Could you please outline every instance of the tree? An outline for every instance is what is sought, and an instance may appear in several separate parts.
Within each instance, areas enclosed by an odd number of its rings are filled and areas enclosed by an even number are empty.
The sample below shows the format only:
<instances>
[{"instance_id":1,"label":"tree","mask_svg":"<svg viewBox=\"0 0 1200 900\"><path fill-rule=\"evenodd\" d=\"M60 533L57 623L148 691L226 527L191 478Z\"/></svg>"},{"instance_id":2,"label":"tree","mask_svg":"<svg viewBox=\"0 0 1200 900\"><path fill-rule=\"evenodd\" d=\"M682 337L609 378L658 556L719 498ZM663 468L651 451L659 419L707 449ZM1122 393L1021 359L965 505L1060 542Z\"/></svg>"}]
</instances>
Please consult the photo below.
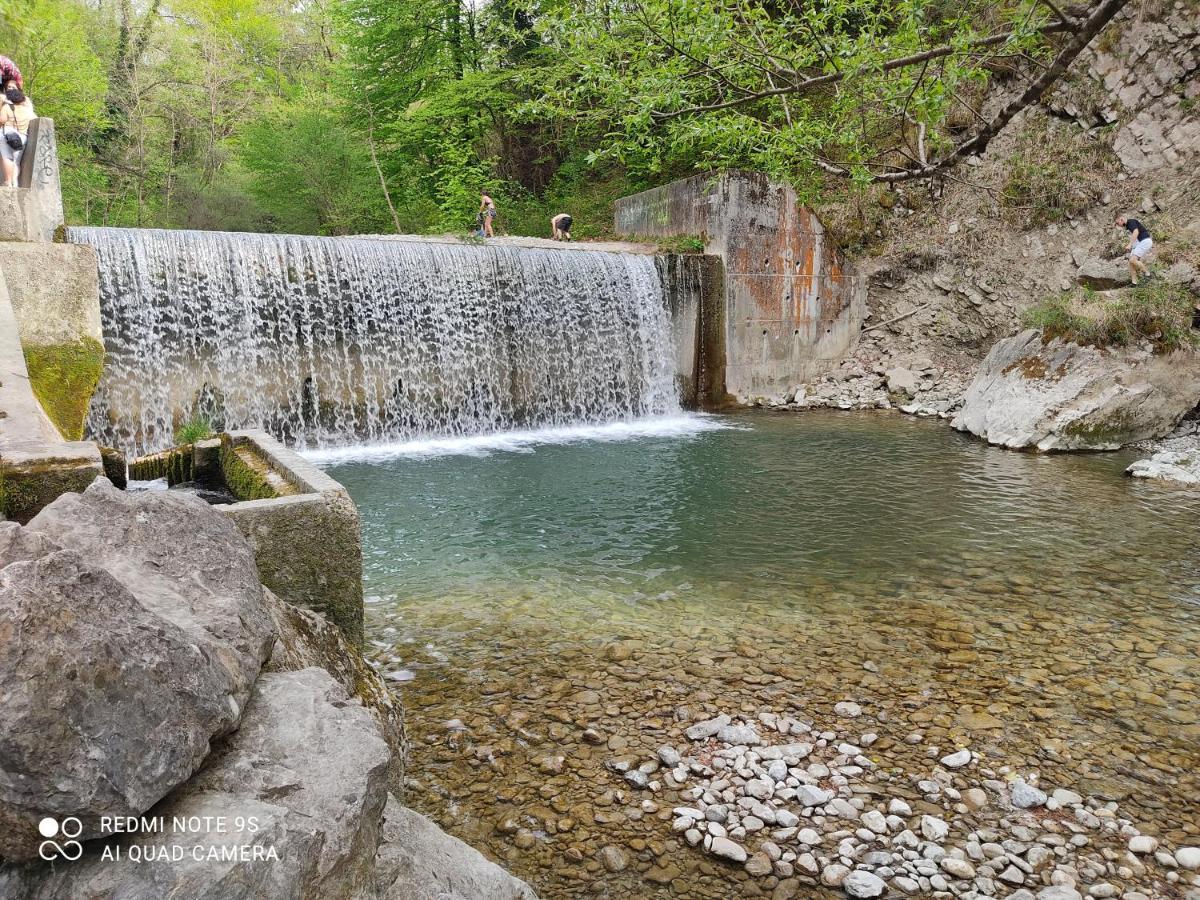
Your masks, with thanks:
<instances>
[{"instance_id":1,"label":"tree","mask_svg":"<svg viewBox=\"0 0 1200 900\"><path fill-rule=\"evenodd\" d=\"M591 129L601 143L597 153L653 172L683 157L700 168L746 164L794 179L814 181L821 172L865 182L892 182L936 176L971 154L979 153L1005 125L1053 86L1088 43L1119 13L1128 0L1103 0L1086 9L1062 11L1050 0L945 5L919 0L882 4L874 0L722 0L708 5L679 0L577 0L542 25L544 35L567 62L541 99L527 107L528 114L570 118ZM995 111L985 115L980 100L989 81L1000 72L1013 77L1022 87Z\"/></svg>"}]
</instances>

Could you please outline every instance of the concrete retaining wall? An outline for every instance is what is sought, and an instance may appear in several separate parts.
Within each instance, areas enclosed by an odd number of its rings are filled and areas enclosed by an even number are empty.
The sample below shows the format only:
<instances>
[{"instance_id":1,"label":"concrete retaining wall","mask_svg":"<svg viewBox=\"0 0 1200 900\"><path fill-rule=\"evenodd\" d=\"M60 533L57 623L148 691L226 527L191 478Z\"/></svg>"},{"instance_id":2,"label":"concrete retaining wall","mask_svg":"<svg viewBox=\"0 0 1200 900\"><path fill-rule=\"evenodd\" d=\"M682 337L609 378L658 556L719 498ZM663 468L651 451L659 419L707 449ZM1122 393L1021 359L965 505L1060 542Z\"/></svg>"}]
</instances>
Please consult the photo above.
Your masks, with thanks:
<instances>
[{"instance_id":1,"label":"concrete retaining wall","mask_svg":"<svg viewBox=\"0 0 1200 900\"><path fill-rule=\"evenodd\" d=\"M706 253L719 255L725 263L725 389L743 403L759 396L776 396L826 370L843 358L858 336L865 311L865 284L827 239L823 227L812 211L800 205L793 189L760 173L732 172L685 179L616 201L615 226L619 234L643 240L694 234L704 241Z\"/></svg>"},{"instance_id":2,"label":"concrete retaining wall","mask_svg":"<svg viewBox=\"0 0 1200 900\"><path fill-rule=\"evenodd\" d=\"M724 341L725 287L724 268L720 257L698 254L672 254L659 257L659 267L662 274L672 326L676 357L676 370L683 406L692 409L715 409L727 404L729 399L725 393L725 345Z\"/></svg>"},{"instance_id":3,"label":"concrete retaining wall","mask_svg":"<svg viewBox=\"0 0 1200 900\"><path fill-rule=\"evenodd\" d=\"M18 188L0 190L0 241L54 241L57 231L65 224L53 119L36 118L31 121L18 179Z\"/></svg>"},{"instance_id":4,"label":"concrete retaining wall","mask_svg":"<svg viewBox=\"0 0 1200 900\"><path fill-rule=\"evenodd\" d=\"M4 276L0 270L0 517L25 522L63 492L82 490L104 471L99 448L93 443L64 441L45 413L32 391L16 318L13 312Z\"/></svg>"},{"instance_id":5,"label":"concrete retaining wall","mask_svg":"<svg viewBox=\"0 0 1200 900\"><path fill-rule=\"evenodd\" d=\"M361 648L363 638L362 551L358 510L346 491L339 483L264 432L249 430L229 433L221 439L235 446L247 446L295 489L296 494L234 503L220 508L232 518L253 548L263 583L282 598L321 613L340 628L350 642Z\"/></svg>"}]
</instances>

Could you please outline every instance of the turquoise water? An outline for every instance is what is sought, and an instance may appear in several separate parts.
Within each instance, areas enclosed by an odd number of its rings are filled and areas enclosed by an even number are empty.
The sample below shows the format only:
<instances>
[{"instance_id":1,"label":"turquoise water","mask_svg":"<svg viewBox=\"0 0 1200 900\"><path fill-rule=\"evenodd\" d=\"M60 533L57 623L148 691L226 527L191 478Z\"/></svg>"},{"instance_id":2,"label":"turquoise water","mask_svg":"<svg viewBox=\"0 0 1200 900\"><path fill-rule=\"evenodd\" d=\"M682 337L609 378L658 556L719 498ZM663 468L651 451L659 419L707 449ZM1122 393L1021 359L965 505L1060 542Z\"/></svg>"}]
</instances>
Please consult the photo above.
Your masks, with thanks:
<instances>
[{"instance_id":1,"label":"turquoise water","mask_svg":"<svg viewBox=\"0 0 1200 900\"><path fill-rule=\"evenodd\" d=\"M672 420L653 427L514 436L339 453L323 461L354 497L362 514L369 651L402 692L413 742L409 801L534 884L543 897L756 897L760 884L680 843L663 816L643 815L637 796L613 803L621 782L605 766L617 752L649 759L674 727L675 711L790 711L829 722L837 700L853 698L868 710L857 726L879 732L874 758L890 771L921 777L940 747L971 746L997 769L1040 772L1045 782L1120 801L1122 813L1161 838L1194 845L1200 830L1200 494L1125 478L1126 454L1039 456L991 448L934 422L887 414L829 412ZM597 868L596 853L607 844L624 848L632 864L619 874ZM563 754L567 768L546 772L546 753ZM662 808L687 802L666 792Z\"/></svg>"},{"instance_id":2,"label":"turquoise water","mask_svg":"<svg viewBox=\"0 0 1200 900\"><path fill-rule=\"evenodd\" d=\"M751 414L707 420L723 429L625 440L522 445L521 452L469 448L474 455L405 456L334 465L330 470L354 495L363 516L367 593L414 602L503 585L574 590L613 601L682 596L717 586L736 588L769 603L792 601L813 581L849 582L952 573L969 559L1022 568L1054 578L1083 565L1124 559L1157 581L1177 580L1171 592L1182 600L1196 596L1200 565L1189 551L1200 537L1200 497L1121 477L1130 455L1036 456L991 448L933 423L894 416L831 413L802 416Z\"/></svg>"}]
</instances>

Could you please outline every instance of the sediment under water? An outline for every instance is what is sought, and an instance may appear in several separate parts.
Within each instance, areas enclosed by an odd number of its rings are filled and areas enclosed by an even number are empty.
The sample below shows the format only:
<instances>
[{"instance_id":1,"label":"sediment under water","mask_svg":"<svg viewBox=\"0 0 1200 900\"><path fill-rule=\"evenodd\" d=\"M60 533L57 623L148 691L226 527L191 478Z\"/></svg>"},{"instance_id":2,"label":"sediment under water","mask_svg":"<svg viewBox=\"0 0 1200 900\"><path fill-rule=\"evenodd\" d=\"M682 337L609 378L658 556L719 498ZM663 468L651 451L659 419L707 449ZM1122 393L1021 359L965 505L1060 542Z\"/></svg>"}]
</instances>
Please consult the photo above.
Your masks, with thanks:
<instances>
[{"instance_id":1,"label":"sediment under water","mask_svg":"<svg viewBox=\"0 0 1200 900\"><path fill-rule=\"evenodd\" d=\"M1041 773L1043 782L1116 799L1126 815L1165 841L1196 844L1200 828L1200 659L1200 497L1123 477L1124 455L1038 456L990 448L932 423L884 413L725 416L622 442L582 441L448 455L449 447L367 462L340 460L329 471L351 491L362 513L370 648L385 670L398 673L415 747L409 801L534 884L544 896L691 897L770 896L772 883L689 847L671 829L672 791L657 796L654 814L605 763L618 756L651 759L684 708L690 715L765 711L803 716L881 735L870 750L883 767L928 772L930 748L972 747L994 765ZM628 854L628 868L608 873L595 858L609 844ZM847 698L863 704L863 718L840 723L832 705ZM559 772L544 767L549 753L565 757Z\"/></svg>"},{"instance_id":2,"label":"sediment under water","mask_svg":"<svg viewBox=\"0 0 1200 900\"><path fill-rule=\"evenodd\" d=\"M69 238L97 249L106 362L88 419L88 432L103 444L137 455L171 446L176 427L193 417L207 419L216 429L263 428L293 446L304 448L489 434L508 430L624 421L678 411L672 339L661 279L654 257L626 253L578 252L458 243L106 228L71 228Z\"/></svg>"}]
</instances>

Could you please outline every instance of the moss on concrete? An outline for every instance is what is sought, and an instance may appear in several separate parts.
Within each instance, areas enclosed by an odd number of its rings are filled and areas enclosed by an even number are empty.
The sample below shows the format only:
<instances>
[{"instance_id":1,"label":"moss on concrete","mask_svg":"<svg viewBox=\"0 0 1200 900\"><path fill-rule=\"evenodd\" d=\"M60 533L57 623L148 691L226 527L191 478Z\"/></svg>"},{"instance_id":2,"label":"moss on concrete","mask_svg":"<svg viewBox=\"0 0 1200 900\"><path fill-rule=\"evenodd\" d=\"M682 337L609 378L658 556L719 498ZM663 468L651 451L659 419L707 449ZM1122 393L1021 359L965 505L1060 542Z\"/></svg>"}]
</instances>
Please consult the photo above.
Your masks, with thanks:
<instances>
[{"instance_id":1,"label":"moss on concrete","mask_svg":"<svg viewBox=\"0 0 1200 900\"><path fill-rule=\"evenodd\" d=\"M78 341L42 346L25 345L24 355L32 389L49 418L67 440L82 440L88 407L101 375L104 357L104 349L101 343L90 337L81 337Z\"/></svg>"},{"instance_id":2,"label":"moss on concrete","mask_svg":"<svg viewBox=\"0 0 1200 900\"><path fill-rule=\"evenodd\" d=\"M129 476L135 480L144 481L165 478L170 486L193 480L193 445L188 444L139 458L129 464Z\"/></svg>"},{"instance_id":3,"label":"moss on concrete","mask_svg":"<svg viewBox=\"0 0 1200 900\"><path fill-rule=\"evenodd\" d=\"M220 458L222 472L226 487L238 501L276 498L280 493L272 484L269 478L270 468L268 464L257 456L249 447L235 445L227 435L223 435Z\"/></svg>"},{"instance_id":4,"label":"moss on concrete","mask_svg":"<svg viewBox=\"0 0 1200 900\"><path fill-rule=\"evenodd\" d=\"M65 464L57 461L50 461L34 465L6 466L0 460L0 518L26 523L44 507L62 494L70 492L81 492L93 481L98 473L90 467Z\"/></svg>"}]
</instances>

